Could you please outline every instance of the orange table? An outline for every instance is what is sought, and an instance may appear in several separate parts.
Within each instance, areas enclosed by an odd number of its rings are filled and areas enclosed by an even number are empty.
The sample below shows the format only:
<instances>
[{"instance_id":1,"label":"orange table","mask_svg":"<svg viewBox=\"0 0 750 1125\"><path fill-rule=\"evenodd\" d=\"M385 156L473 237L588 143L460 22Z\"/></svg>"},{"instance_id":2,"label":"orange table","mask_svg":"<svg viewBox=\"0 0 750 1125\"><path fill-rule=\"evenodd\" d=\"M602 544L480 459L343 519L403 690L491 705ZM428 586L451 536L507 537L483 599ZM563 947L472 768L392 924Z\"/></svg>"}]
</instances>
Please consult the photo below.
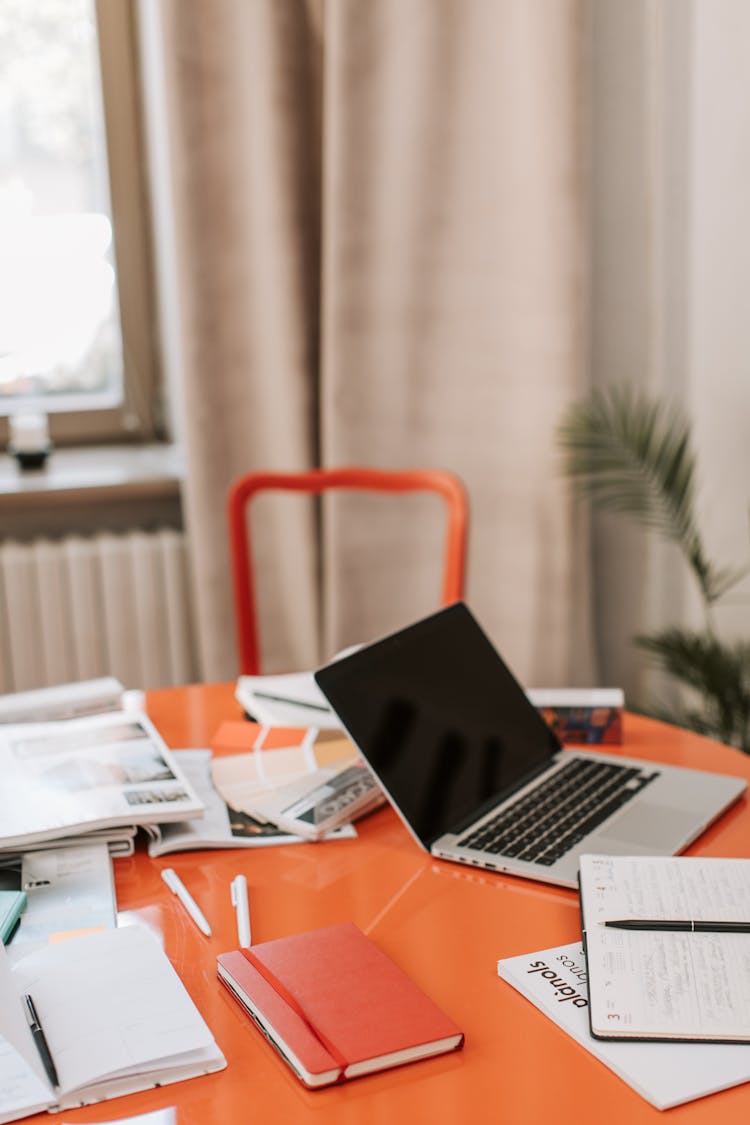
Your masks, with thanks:
<instances>
[{"instance_id":1,"label":"orange table","mask_svg":"<svg viewBox=\"0 0 750 1125\"><path fill-rule=\"evenodd\" d=\"M358 839L270 848L176 854L152 862L144 853L114 863L120 918L136 918L162 935L167 952L226 1055L228 1066L224 1072L63 1114L65 1123L106 1121L175 1106L178 1125L251 1125L436 1123L458 1125L475 1120L512 1125L601 1125L665 1121L662 1115L496 976L496 959L575 941L580 937L577 895L572 891L438 861L420 851L389 807L360 822ZM241 871L248 877L253 939L258 941L349 919L374 938L466 1031L465 1050L312 1093L299 1083L216 979L215 955L236 947L235 917L229 894L230 879ZM172 748L205 746L221 720L241 717L230 685L210 685L151 692L147 709ZM750 757L674 727L627 715L623 752L653 760L717 770L750 778ZM669 1123L743 1123L750 1121L750 1083L668 1111ZM692 853L721 856L750 856L750 811L745 797L693 845ZM159 871L170 864L184 880L213 924L213 938L204 938L160 880Z\"/></svg>"}]
</instances>

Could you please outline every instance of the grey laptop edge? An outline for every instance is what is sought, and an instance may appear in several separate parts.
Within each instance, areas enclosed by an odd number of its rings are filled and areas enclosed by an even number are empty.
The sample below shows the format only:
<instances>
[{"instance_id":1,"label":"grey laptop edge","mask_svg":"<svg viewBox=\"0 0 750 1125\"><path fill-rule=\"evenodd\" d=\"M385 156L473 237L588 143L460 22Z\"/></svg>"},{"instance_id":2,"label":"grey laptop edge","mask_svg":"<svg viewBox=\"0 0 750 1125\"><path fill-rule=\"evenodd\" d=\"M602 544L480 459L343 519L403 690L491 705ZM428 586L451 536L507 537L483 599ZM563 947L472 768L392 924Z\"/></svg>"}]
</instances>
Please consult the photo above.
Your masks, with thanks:
<instances>
[{"instance_id":1,"label":"grey laptop edge","mask_svg":"<svg viewBox=\"0 0 750 1125\"><path fill-rule=\"evenodd\" d=\"M464 603L460 602L317 670L314 678L410 832L425 849L443 859L575 888L580 854L678 854L745 790L746 783L738 778L586 750L563 749Z\"/></svg>"}]
</instances>

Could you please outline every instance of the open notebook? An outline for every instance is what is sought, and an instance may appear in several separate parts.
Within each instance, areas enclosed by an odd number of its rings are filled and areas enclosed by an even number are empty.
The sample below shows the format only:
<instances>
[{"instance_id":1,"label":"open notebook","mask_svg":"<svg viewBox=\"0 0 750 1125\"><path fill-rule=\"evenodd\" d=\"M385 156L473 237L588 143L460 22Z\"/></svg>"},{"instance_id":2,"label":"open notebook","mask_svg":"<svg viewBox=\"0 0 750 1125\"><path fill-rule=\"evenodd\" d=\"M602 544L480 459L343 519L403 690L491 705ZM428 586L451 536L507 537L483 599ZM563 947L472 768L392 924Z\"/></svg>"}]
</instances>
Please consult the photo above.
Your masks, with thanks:
<instances>
[{"instance_id":1,"label":"open notebook","mask_svg":"<svg viewBox=\"0 0 750 1125\"><path fill-rule=\"evenodd\" d=\"M750 1043L750 860L741 858L584 855L580 863L580 898L590 997L591 1034L604 1039L691 1040Z\"/></svg>"},{"instance_id":2,"label":"open notebook","mask_svg":"<svg viewBox=\"0 0 750 1125\"><path fill-rule=\"evenodd\" d=\"M153 934L142 926L132 926L89 935L46 946L11 964L4 950L0 947L0 1122L8 1122L40 1111L70 1108L219 1070L227 1064L211 1033ZM57 1090L51 1082L26 1011L25 996L32 998L59 1082Z\"/></svg>"}]
</instances>

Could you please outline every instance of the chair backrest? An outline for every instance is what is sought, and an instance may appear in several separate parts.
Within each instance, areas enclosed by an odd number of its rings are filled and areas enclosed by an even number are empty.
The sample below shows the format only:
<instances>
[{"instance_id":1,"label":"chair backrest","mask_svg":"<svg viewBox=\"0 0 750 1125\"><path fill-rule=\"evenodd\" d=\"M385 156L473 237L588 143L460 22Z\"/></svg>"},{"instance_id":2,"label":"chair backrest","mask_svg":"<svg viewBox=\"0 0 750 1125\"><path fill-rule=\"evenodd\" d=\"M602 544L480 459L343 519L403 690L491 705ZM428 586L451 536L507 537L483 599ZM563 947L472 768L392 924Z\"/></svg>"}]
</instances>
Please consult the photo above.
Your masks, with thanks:
<instances>
[{"instance_id":1,"label":"chair backrest","mask_svg":"<svg viewBox=\"0 0 750 1125\"><path fill-rule=\"evenodd\" d=\"M458 478L447 471L434 469L382 470L363 467L344 467L296 472L250 472L237 479L230 488L228 507L230 547L233 572L239 665L241 674L255 675L261 672L253 571L251 537L247 509L254 496L263 491L276 490L315 494L334 489L395 493L430 491L440 496L446 504L446 524L441 605L448 605L463 598L464 575L468 518L468 503L464 486Z\"/></svg>"}]
</instances>

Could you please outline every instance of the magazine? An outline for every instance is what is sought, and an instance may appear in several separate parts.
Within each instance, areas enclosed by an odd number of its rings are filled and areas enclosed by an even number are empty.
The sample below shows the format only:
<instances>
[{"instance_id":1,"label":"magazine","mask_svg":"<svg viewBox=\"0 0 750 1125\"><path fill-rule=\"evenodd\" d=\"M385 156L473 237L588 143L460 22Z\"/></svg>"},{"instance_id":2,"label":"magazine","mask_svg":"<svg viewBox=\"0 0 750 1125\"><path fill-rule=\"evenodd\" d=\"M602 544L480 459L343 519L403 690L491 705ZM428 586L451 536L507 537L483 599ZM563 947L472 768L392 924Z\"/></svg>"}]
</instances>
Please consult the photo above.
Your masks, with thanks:
<instances>
[{"instance_id":1,"label":"magazine","mask_svg":"<svg viewBox=\"0 0 750 1125\"><path fill-rule=\"evenodd\" d=\"M215 758L212 768L213 784L232 811L271 822L281 828L313 840L321 839L334 828L352 821L383 804L385 797L375 778L348 737L340 731L313 727L279 728L244 722L240 734L251 752ZM239 724L224 724L216 735L222 741L224 728Z\"/></svg>"},{"instance_id":2,"label":"magazine","mask_svg":"<svg viewBox=\"0 0 750 1125\"><path fill-rule=\"evenodd\" d=\"M184 775L189 781L205 806L204 816L198 820L161 824L145 825L144 829L149 836L148 853L152 858L175 852L205 849L256 847L305 842L301 835L285 832L272 823L260 820L231 808L216 791L211 780L212 753L210 749L178 750L177 756ZM328 835L332 839L355 836L356 832L351 825L345 825Z\"/></svg>"},{"instance_id":3,"label":"magazine","mask_svg":"<svg viewBox=\"0 0 750 1125\"><path fill-rule=\"evenodd\" d=\"M619 1042L594 1039L589 1030L587 974L583 945L577 943L501 959L497 964L498 975L510 984L564 1031L653 1105L662 1110L750 1080L750 1058L746 1044L654 1042Z\"/></svg>"},{"instance_id":4,"label":"magazine","mask_svg":"<svg viewBox=\"0 0 750 1125\"><path fill-rule=\"evenodd\" d=\"M0 726L0 775L3 779L0 795L0 850L70 837L91 830L193 818L203 814L203 805L181 771L173 755L147 716L142 713L119 711L48 723L27 723Z\"/></svg>"}]
</instances>

